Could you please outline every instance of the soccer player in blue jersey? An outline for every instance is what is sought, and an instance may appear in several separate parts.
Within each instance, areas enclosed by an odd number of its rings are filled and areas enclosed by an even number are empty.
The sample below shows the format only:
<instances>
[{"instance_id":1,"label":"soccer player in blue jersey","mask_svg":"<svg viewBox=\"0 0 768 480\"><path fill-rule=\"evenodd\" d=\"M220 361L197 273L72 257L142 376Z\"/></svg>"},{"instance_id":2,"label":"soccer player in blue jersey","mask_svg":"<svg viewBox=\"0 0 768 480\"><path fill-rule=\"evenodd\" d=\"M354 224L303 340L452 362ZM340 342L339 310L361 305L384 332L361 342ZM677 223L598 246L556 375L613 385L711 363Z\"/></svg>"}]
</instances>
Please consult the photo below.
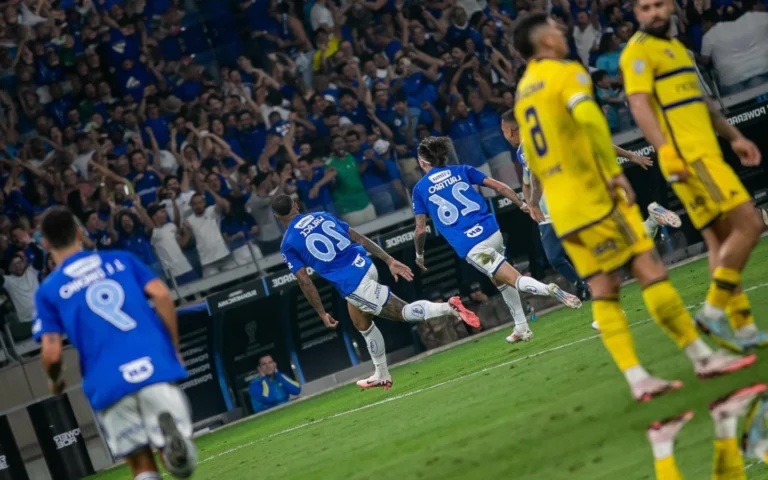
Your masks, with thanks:
<instances>
[{"instance_id":1,"label":"soccer player in blue jersey","mask_svg":"<svg viewBox=\"0 0 768 480\"><path fill-rule=\"evenodd\" d=\"M476 168L466 165L446 165L451 140L446 137L428 137L421 142L418 149L419 164L425 173L413 189L413 206L416 217L415 243L417 264L424 272L424 250L427 216L432 216L437 229L460 256L477 269L491 278L501 293L514 318L515 330L507 340L511 343L530 340L534 337L527 323L518 291L523 290L535 295L550 296L557 299L570 308L579 308L582 302L575 296L563 291L555 284L546 285L530 277L522 275L506 261L503 239L495 218L490 212L485 200L472 186L483 186L495 191L527 211L527 207L507 185L490 178Z\"/></svg>"},{"instance_id":2,"label":"soccer player in blue jersey","mask_svg":"<svg viewBox=\"0 0 768 480\"><path fill-rule=\"evenodd\" d=\"M272 207L277 217L284 226L286 231L281 247L283 259L297 279L299 285L307 299L328 328L334 328L339 324L325 309L319 294L307 270L311 269L330 282L347 301L350 317L355 327L364 337L375 368L374 374L369 378L356 382L359 387L367 389L377 387L388 389L392 387L392 378L388 370L383 336L373 321L373 316L379 316L396 321L419 322L446 315L454 315L476 329L480 324L478 317L463 306L459 297L451 297L447 303L441 304L420 300L408 304L393 294L388 286L378 284L378 272L368 254L385 261L396 282L400 278L410 281L414 278L411 269L393 258L374 242L350 228L348 224L325 212L300 214L298 205L288 195L279 195L273 200Z\"/></svg>"},{"instance_id":3,"label":"soccer player in blue jersey","mask_svg":"<svg viewBox=\"0 0 768 480\"><path fill-rule=\"evenodd\" d=\"M135 480L157 480L161 479L151 448L161 449L163 462L170 473L177 478L187 478L193 474L198 455L191 440L192 421L187 399L181 389L172 384L187 377L178 351L179 339L175 307L168 287L130 253L121 251L82 251L82 234L70 210L64 207L54 207L44 214L41 225L44 246L52 255L57 267L37 290L35 300L37 317L33 325L34 338L42 343L42 364L49 377L50 390L55 395L63 392L62 336L66 336L79 353L83 390L91 405L113 456L126 459ZM154 310L148 303L154 301Z\"/></svg>"}]
</instances>

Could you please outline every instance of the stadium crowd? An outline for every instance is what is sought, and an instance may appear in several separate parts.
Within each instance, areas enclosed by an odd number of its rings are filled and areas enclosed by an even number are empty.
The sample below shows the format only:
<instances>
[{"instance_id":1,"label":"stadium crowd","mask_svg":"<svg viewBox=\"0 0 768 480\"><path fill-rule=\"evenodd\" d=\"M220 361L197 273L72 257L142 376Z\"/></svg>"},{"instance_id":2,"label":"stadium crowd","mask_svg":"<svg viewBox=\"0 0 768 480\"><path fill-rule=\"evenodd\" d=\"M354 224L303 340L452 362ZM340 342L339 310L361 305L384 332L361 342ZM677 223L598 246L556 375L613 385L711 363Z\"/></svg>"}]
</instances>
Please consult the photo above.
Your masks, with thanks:
<instances>
[{"instance_id":1,"label":"stadium crowd","mask_svg":"<svg viewBox=\"0 0 768 480\"><path fill-rule=\"evenodd\" d=\"M614 132L632 126L622 91L618 56L636 28L629 4L613 0L341 0L251 0L225 2L184 0L10 0L0 3L0 252L4 283L20 322L31 322L33 291L54 266L40 247L39 216L52 205L67 204L81 220L87 249L129 249L161 276L180 284L231 269L278 251L283 234L269 207L272 197L283 192L296 196L307 210L330 211L355 226L409 205L409 190L421 175L414 155L418 141L428 135L449 135L457 158L516 188L521 174L500 128L500 114L514 106L514 89L525 67L508 39L518 17L545 8L568 33L572 57L591 70L597 96ZM682 0L674 29L702 66L715 72L719 91L730 94L768 81L768 17L764 4L753 0Z\"/></svg>"}]
</instances>

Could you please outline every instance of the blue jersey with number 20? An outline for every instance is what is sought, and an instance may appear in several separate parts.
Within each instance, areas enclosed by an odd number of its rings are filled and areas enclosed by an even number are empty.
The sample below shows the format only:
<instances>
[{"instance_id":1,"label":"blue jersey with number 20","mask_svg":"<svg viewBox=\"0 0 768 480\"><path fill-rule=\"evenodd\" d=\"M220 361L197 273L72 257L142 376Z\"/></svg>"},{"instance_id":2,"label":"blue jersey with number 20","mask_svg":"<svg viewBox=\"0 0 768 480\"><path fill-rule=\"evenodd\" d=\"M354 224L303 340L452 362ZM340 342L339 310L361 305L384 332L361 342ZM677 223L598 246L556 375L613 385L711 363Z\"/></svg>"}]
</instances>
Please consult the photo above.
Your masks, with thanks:
<instances>
[{"instance_id":1,"label":"blue jersey with number 20","mask_svg":"<svg viewBox=\"0 0 768 480\"><path fill-rule=\"evenodd\" d=\"M328 281L345 297L349 296L360 284L372 262L368 257L365 249L359 244L352 242L349 236L349 225L330 214L324 213L297 215L288 226L281 245L281 252L285 262L295 275L303 267L311 268Z\"/></svg>"},{"instance_id":2,"label":"blue jersey with number 20","mask_svg":"<svg viewBox=\"0 0 768 480\"><path fill-rule=\"evenodd\" d=\"M186 371L178 359L169 332L146 298L144 287L157 277L132 254L122 251L91 252L86 250L69 257L44 281L37 291L35 299L37 316L32 330L37 342L47 333L65 334L79 352L83 390L94 410L103 410L124 397L152 384L177 381L186 378Z\"/></svg>"},{"instance_id":3,"label":"blue jersey with number 20","mask_svg":"<svg viewBox=\"0 0 768 480\"><path fill-rule=\"evenodd\" d=\"M487 176L476 168L466 165L452 165L431 169L428 175L421 178L415 186L413 191L414 215L427 214L431 216L440 234L442 234L460 257L464 259L472 248L495 233L499 228L495 218L490 212L485 199L471 185L481 185Z\"/></svg>"}]
</instances>

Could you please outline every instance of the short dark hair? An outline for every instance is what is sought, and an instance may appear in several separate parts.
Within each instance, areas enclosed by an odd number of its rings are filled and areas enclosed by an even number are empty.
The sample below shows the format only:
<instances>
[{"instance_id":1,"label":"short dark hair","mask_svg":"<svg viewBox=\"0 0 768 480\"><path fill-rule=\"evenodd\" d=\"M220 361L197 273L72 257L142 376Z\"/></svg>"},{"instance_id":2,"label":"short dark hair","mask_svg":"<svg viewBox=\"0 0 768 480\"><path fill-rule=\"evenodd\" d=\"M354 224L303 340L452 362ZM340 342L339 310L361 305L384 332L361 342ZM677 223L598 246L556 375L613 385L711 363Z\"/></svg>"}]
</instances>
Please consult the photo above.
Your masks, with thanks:
<instances>
[{"instance_id":1,"label":"short dark hair","mask_svg":"<svg viewBox=\"0 0 768 480\"><path fill-rule=\"evenodd\" d=\"M608 74L605 70L597 70L591 74L591 76L593 84L597 84L603 80Z\"/></svg>"},{"instance_id":2,"label":"short dark hair","mask_svg":"<svg viewBox=\"0 0 768 480\"><path fill-rule=\"evenodd\" d=\"M431 136L424 139L420 144L418 148L418 156L424 161L434 167L440 167L446 164L448 155L450 150L450 146L451 140L447 137L439 137Z\"/></svg>"},{"instance_id":3,"label":"short dark hair","mask_svg":"<svg viewBox=\"0 0 768 480\"><path fill-rule=\"evenodd\" d=\"M61 249L69 247L75 244L78 227L74 215L67 207L59 206L50 208L42 217L41 226L42 235L48 242L52 249Z\"/></svg>"},{"instance_id":4,"label":"short dark hair","mask_svg":"<svg viewBox=\"0 0 768 480\"><path fill-rule=\"evenodd\" d=\"M180 181L177 175L167 175L163 180L163 187L166 188L167 188L170 181L176 179L174 180Z\"/></svg>"},{"instance_id":5,"label":"short dark hair","mask_svg":"<svg viewBox=\"0 0 768 480\"><path fill-rule=\"evenodd\" d=\"M535 46L533 42L532 35L537 29L547 24L548 16L544 13L535 13L523 18L518 24L514 31L513 36L514 47L521 55L526 60L534 55L535 51Z\"/></svg>"},{"instance_id":6,"label":"short dark hair","mask_svg":"<svg viewBox=\"0 0 768 480\"><path fill-rule=\"evenodd\" d=\"M276 214L280 216L284 216L288 215L291 211L293 207L294 201L289 195L282 194L275 197L272 202L272 208Z\"/></svg>"},{"instance_id":7,"label":"short dark hair","mask_svg":"<svg viewBox=\"0 0 768 480\"><path fill-rule=\"evenodd\" d=\"M517 121L515 115L514 109L509 109L502 114L501 117L502 122L510 124L517 124Z\"/></svg>"}]
</instances>

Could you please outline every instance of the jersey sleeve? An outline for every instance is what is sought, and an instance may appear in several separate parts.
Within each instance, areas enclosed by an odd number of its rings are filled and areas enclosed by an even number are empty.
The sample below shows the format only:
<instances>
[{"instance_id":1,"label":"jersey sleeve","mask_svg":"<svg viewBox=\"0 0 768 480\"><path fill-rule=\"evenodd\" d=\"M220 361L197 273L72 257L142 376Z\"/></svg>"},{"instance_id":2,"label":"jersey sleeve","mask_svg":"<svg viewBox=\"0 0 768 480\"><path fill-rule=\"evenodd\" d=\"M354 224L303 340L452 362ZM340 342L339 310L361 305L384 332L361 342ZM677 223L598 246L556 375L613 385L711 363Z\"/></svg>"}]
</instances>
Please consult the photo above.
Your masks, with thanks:
<instances>
[{"instance_id":1,"label":"jersey sleeve","mask_svg":"<svg viewBox=\"0 0 768 480\"><path fill-rule=\"evenodd\" d=\"M425 204L424 205L424 200L420 192L421 192L417 185L414 189L412 193L413 207L414 215L428 215L428 210Z\"/></svg>"},{"instance_id":2,"label":"jersey sleeve","mask_svg":"<svg viewBox=\"0 0 768 480\"><path fill-rule=\"evenodd\" d=\"M474 167L465 165L461 167L463 167L467 176L471 184L482 186L483 182L487 177L487 175Z\"/></svg>"},{"instance_id":3,"label":"jersey sleeve","mask_svg":"<svg viewBox=\"0 0 768 480\"><path fill-rule=\"evenodd\" d=\"M624 80L624 88L627 96L637 93L652 93L654 78L647 54L640 44L636 42L630 42L625 48L620 57L620 66Z\"/></svg>"},{"instance_id":4,"label":"jersey sleeve","mask_svg":"<svg viewBox=\"0 0 768 480\"><path fill-rule=\"evenodd\" d=\"M562 101L569 112L577 105L583 101L593 99L593 89L591 79L587 71L581 65L574 63L568 63L563 73L560 91Z\"/></svg>"},{"instance_id":5,"label":"jersey sleeve","mask_svg":"<svg viewBox=\"0 0 768 480\"><path fill-rule=\"evenodd\" d=\"M305 267L304 263L296 253L294 249L286 245L284 241L281 251L282 256L284 263L288 266L290 270L294 275L300 270Z\"/></svg>"},{"instance_id":6,"label":"jersey sleeve","mask_svg":"<svg viewBox=\"0 0 768 480\"><path fill-rule=\"evenodd\" d=\"M35 296L35 308L36 316L32 328L33 337L35 341L40 342L43 335L51 333L62 334L64 330L57 310L46 297L44 289L38 289Z\"/></svg>"}]
</instances>

